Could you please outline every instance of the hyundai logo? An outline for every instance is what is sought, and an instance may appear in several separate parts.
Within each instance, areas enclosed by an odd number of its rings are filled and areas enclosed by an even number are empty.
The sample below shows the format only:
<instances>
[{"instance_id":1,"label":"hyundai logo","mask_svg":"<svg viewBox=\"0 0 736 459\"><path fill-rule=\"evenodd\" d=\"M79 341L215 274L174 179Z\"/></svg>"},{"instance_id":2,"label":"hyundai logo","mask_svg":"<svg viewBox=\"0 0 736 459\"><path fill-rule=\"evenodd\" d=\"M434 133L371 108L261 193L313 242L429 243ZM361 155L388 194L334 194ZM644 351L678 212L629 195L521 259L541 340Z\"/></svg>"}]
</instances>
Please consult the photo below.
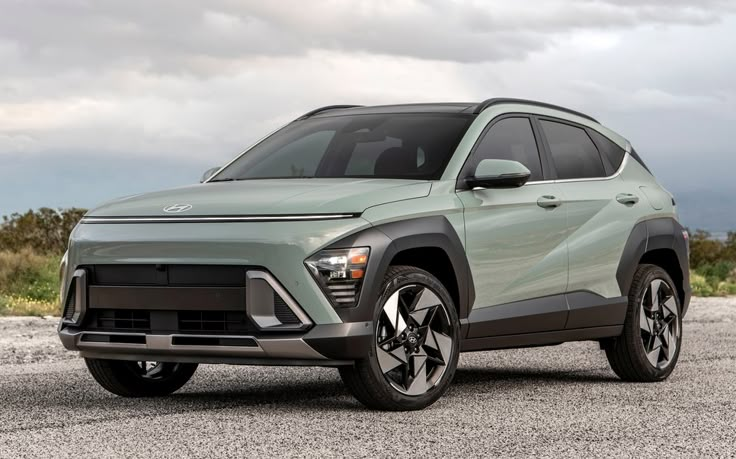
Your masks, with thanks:
<instances>
[{"instance_id":1,"label":"hyundai logo","mask_svg":"<svg viewBox=\"0 0 736 459\"><path fill-rule=\"evenodd\" d=\"M185 212L191 209L192 209L192 205L186 204L173 204L175 205L168 206L164 208L163 209L164 212L171 213L180 213Z\"/></svg>"}]
</instances>

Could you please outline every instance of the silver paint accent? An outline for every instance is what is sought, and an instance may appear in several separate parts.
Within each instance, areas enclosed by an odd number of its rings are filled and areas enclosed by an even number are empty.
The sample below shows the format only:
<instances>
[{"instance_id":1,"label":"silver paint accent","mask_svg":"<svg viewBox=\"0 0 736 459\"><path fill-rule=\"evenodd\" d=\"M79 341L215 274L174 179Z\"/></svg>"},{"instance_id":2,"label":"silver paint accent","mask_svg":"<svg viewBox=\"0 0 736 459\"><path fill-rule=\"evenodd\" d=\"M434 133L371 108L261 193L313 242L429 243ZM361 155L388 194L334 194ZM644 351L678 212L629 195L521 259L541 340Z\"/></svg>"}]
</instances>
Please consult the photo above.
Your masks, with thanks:
<instances>
[{"instance_id":1,"label":"silver paint accent","mask_svg":"<svg viewBox=\"0 0 736 459\"><path fill-rule=\"evenodd\" d=\"M246 273L246 310L249 317L260 329L274 330L283 329L290 330L307 328L312 325L312 321L290 295L269 272L257 270L248 270ZM271 301L270 305L260 298L258 287L254 282L256 280L263 280L281 297L289 308L301 322L300 324L283 324L276 318L273 305L273 298L272 294L270 295ZM273 292L266 292L267 295Z\"/></svg>"},{"instance_id":2,"label":"silver paint accent","mask_svg":"<svg viewBox=\"0 0 736 459\"><path fill-rule=\"evenodd\" d=\"M101 332L84 331L72 332L67 329L62 329L59 334L67 349L83 351L96 351L114 354L126 351L134 351L140 353L160 354L162 352L172 355L198 355L240 357L280 358L293 359L305 359L326 360L327 358L315 350L300 338L259 338L243 335L184 335L180 334L162 335L155 335L139 333ZM175 337L198 338L241 339L252 339L257 346L180 345L172 344ZM82 341L83 335L91 335L139 337L145 337L146 343L113 343Z\"/></svg>"},{"instance_id":3,"label":"silver paint accent","mask_svg":"<svg viewBox=\"0 0 736 459\"><path fill-rule=\"evenodd\" d=\"M80 223L87 224L130 223L224 223L278 221L304 221L327 220L355 218L360 215L358 213L352 214L340 213L342 214L323 214L301 215L279 215L275 216L265 215L243 216L222 216L200 217L102 217L88 216L81 219Z\"/></svg>"}]
</instances>

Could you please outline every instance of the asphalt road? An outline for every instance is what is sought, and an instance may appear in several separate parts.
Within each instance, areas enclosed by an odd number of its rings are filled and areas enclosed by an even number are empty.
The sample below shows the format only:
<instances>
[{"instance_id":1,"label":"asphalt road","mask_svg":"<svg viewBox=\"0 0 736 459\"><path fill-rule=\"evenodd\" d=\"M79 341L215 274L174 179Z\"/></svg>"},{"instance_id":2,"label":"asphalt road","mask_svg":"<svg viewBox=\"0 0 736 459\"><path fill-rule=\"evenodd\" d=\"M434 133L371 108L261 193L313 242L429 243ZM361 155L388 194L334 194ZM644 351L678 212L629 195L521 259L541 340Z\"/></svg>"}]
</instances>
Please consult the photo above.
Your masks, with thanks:
<instances>
[{"instance_id":1,"label":"asphalt road","mask_svg":"<svg viewBox=\"0 0 736 459\"><path fill-rule=\"evenodd\" d=\"M449 394L425 411L408 413L368 412L346 393L334 369L202 366L191 382L175 395L161 399L122 399L109 394L96 385L79 359L61 349L54 336L55 321L39 319L0 319L0 457L81 457L344 456L414 457L565 456L625 456L650 457L736 456L736 299L695 299L684 324L684 350L674 374L666 382L654 384L626 384L616 379L596 343L570 343L555 347L465 354Z\"/></svg>"}]
</instances>

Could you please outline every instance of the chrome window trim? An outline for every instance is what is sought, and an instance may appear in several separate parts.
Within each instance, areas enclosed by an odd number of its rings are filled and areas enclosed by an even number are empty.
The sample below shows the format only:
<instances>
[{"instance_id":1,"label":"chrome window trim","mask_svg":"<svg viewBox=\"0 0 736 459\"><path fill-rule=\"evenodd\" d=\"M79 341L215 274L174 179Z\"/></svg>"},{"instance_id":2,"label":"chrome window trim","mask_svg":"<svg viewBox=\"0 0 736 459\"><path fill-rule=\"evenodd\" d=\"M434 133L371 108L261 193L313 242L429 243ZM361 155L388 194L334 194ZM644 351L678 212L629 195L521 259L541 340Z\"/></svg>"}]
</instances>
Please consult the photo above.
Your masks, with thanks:
<instances>
[{"instance_id":1,"label":"chrome window trim","mask_svg":"<svg viewBox=\"0 0 736 459\"><path fill-rule=\"evenodd\" d=\"M108 217L87 216L81 219L80 223L87 224L114 223L198 223L217 222L221 223L232 222L257 222L280 221L301 221L332 220L341 219L356 218L361 214L355 213L343 213L339 214L288 215L264 215L242 216L222 216L200 217Z\"/></svg>"},{"instance_id":2,"label":"chrome window trim","mask_svg":"<svg viewBox=\"0 0 736 459\"><path fill-rule=\"evenodd\" d=\"M620 176L629 161L630 155L630 144L627 144L626 152L620 166L616 172L609 176L601 177L582 178L570 179L564 179L546 180L528 182L523 186L541 184L557 184L564 183L587 182L591 182L611 180Z\"/></svg>"}]
</instances>

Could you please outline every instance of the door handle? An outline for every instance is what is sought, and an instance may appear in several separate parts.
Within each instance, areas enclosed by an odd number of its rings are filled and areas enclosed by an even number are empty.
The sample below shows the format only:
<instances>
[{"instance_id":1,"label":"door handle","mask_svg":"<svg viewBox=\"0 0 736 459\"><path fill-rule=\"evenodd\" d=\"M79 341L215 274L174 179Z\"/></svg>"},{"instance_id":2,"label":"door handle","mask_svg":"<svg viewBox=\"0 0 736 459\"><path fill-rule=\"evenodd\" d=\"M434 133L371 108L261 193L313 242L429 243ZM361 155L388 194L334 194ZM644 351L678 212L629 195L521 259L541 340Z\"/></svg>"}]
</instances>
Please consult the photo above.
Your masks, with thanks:
<instances>
[{"instance_id":1,"label":"door handle","mask_svg":"<svg viewBox=\"0 0 736 459\"><path fill-rule=\"evenodd\" d=\"M537 205L543 208L554 208L559 207L562 203L561 199L557 198L556 196L550 195L544 195L539 197L537 201Z\"/></svg>"},{"instance_id":2,"label":"door handle","mask_svg":"<svg viewBox=\"0 0 736 459\"><path fill-rule=\"evenodd\" d=\"M639 202L639 197L636 195L629 193L621 193L617 195L616 196L616 200L620 203L626 205L633 205Z\"/></svg>"}]
</instances>

